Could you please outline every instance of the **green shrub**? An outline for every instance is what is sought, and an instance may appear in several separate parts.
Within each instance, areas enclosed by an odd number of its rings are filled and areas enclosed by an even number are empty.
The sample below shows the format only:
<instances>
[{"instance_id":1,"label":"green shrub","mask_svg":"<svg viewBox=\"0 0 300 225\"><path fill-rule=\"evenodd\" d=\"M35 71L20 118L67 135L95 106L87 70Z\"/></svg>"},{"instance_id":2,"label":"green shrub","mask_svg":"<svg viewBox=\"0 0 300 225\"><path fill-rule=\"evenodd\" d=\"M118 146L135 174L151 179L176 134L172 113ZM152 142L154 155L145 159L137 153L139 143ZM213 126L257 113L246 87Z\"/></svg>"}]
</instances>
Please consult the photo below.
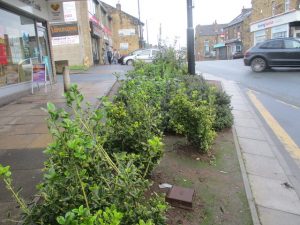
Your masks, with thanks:
<instances>
[{"instance_id":1,"label":"green shrub","mask_svg":"<svg viewBox=\"0 0 300 225\"><path fill-rule=\"evenodd\" d=\"M213 107L204 100L199 100L198 97L199 93L196 91L193 92L191 98L186 94L186 88L181 88L175 95L172 99L170 103L170 125L177 133L185 135L190 143L195 146L199 148L200 151L206 152L208 151L215 137L215 133L213 129L213 125L214 117L215 113Z\"/></svg>"},{"instance_id":2,"label":"green shrub","mask_svg":"<svg viewBox=\"0 0 300 225\"><path fill-rule=\"evenodd\" d=\"M165 212L167 207L162 197L155 195L146 198L144 193L148 190L150 183L143 176L145 172L146 168L150 168L152 164L145 164L143 171L135 166L136 161L140 159L137 155L124 152L117 153L109 152L102 147L107 139L107 135L99 136L99 130L103 128L105 133L105 122L103 119L106 112L102 109L92 110L88 107L82 107L83 97L74 86L71 90L67 95L67 102L71 112L69 113L62 109L58 109L52 104L48 104L49 120L49 127L55 141L49 145L46 151L48 158L45 165L43 182L39 186L39 193L42 197L42 203L35 205L31 210L27 209L24 219L24 224L49 224L53 225L58 224L57 217L63 215L67 212L76 215L75 211L71 211L82 205L87 209L87 219L92 219L97 212L113 205L116 205L116 211L122 214L121 224L128 225L137 224L141 221L153 221L154 224L161 225L165 224ZM154 137L148 140L149 152L156 156L155 152L161 151L161 143L159 138ZM0 174L9 175L6 169L2 169ZM63 219L60 217L60 223Z\"/></svg>"},{"instance_id":3,"label":"green shrub","mask_svg":"<svg viewBox=\"0 0 300 225\"><path fill-rule=\"evenodd\" d=\"M216 111L216 118L214 122L214 126L213 126L216 131L220 131L226 128L230 128L233 124L233 116L231 111L232 111L230 96L229 96L223 91L218 91L220 90L216 91L215 105Z\"/></svg>"}]
</instances>

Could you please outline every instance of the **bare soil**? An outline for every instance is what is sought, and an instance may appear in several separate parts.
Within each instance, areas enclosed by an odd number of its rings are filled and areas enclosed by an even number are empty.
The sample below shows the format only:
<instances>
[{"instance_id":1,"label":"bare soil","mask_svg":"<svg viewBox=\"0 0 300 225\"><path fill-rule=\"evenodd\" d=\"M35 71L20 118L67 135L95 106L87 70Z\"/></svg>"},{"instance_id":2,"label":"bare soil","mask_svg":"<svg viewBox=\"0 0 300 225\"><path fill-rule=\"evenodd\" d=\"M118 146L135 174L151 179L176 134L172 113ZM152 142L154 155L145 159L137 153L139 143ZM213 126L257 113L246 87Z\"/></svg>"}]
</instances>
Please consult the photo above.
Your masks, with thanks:
<instances>
[{"instance_id":1,"label":"bare soil","mask_svg":"<svg viewBox=\"0 0 300 225\"><path fill-rule=\"evenodd\" d=\"M227 130L219 134L211 151L209 154L201 154L194 148L186 144L185 138L179 136L167 135L164 140L165 144L165 153L160 163L153 172L152 176L153 184L151 190L160 193L166 193L167 189L161 189L157 186L162 183L167 183L178 186L194 188L196 193L194 198L192 210L171 207L167 213L168 225L222 225L251 225L252 221L241 174L233 139L232 130Z\"/></svg>"}]
</instances>

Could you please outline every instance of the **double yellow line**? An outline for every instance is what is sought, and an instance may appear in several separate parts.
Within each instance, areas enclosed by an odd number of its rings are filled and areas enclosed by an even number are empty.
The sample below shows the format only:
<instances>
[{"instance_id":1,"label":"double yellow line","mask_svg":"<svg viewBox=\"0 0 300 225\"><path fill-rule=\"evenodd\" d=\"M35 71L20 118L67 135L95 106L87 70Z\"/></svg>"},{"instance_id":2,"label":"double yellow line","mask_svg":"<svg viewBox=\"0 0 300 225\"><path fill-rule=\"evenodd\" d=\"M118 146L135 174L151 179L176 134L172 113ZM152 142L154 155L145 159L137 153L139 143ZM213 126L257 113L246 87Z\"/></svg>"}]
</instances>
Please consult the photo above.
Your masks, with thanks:
<instances>
[{"instance_id":1,"label":"double yellow line","mask_svg":"<svg viewBox=\"0 0 300 225\"><path fill-rule=\"evenodd\" d=\"M294 141L271 114L263 105L257 98L254 94L252 90L249 90L247 93L250 99L254 105L260 113L270 127L281 142L284 146L285 148L295 160L300 160L300 149Z\"/></svg>"}]
</instances>

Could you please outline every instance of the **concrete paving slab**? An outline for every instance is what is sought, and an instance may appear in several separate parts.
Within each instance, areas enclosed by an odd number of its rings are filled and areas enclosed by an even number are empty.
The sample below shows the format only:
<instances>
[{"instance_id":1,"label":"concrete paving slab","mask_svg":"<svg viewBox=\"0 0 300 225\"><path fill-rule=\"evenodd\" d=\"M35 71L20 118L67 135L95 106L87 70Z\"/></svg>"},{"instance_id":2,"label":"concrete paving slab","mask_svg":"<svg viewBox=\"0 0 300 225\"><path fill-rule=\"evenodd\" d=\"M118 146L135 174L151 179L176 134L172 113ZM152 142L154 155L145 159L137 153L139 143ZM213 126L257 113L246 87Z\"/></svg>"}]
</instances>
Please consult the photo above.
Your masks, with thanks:
<instances>
[{"instance_id":1,"label":"concrete paving slab","mask_svg":"<svg viewBox=\"0 0 300 225\"><path fill-rule=\"evenodd\" d=\"M259 129L255 128L251 128L245 127L235 126L235 128L237 132L238 137L247 138L257 140L263 140L264 142L265 138L263 132Z\"/></svg>"},{"instance_id":2,"label":"concrete paving slab","mask_svg":"<svg viewBox=\"0 0 300 225\"><path fill-rule=\"evenodd\" d=\"M0 119L0 123L1 127L3 125L7 125L16 123L16 122L18 119L18 117L7 116L5 117L1 117Z\"/></svg>"},{"instance_id":3,"label":"concrete paving slab","mask_svg":"<svg viewBox=\"0 0 300 225\"><path fill-rule=\"evenodd\" d=\"M52 138L50 134L40 134L37 139L34 140L28 145L25 147L31 149L31 148L35 149L36 148L46 148L48 144L52 142Z\"/></svg>"},{"instance_id":4,"label":"concrete paving slab","mask_svg":"<svg viewBox=\"0 0 300 225\"><path fill-rule=\"evenodd\" d=\"M259 206L258 205L258 210L260 215L260 219L263 225L299 225L300 223L300 216L298 215L293 214L267 208Z\"/></svg>"},{"instance_id":5,"label":"concrete paving slab","mask_svg":"<svg viewBox=\"0 0 300 225\"><path fill-rule=\"evenodd\" d=\"M1 164L5 166L10 165L12 171L13 170L31 170L43 168L44 166L43 164L47 157L43 152L45 150L40 148L38 149L12 149L4 151L5 153L1 155L0 162Z\"/></svg>"},{"instance_id":6,"label":"concrete paving slab","mask_svg":"<svg viewBox=\"0 0 300 225\"><path fill-rule=\"evenodd\" d=\"M0 138L0 149L23 149L27 147L31 142L35 140L40 136L37 134L30 134L26 135L1 135Z\"/></svg>"},{"instance_id":7,"label":"concrete paving slab","mask_svg":"<svg viewBox=\"0 0 300 225\"><path fill-rule=\"evenodd\" d=\"M259 128L258 124L256 123L255 119L241 118L235 118L234 120L234 124L237 126L245 127L254 128Z\"/></svg>"},{"instance_id":8,"label":"concrete paving slab","mask_svg":"<svg viewBox=\"0 0 300 225\"><path fill-rule=\"evenodd\" d=\"M234 108L232 109L236 110L245 111L249 112L250 110L249 106L246 104L235 104L231 106Z\"/></svg>"},{"instance_id":9,"label":"concrete paving slab","mask_svg":"<svg viewBox=\"0 0 300 225\"><path fill-rule=\"evenodd\" d=\"M247 170L248 173L258 176L275 179L281 180L283 184L287 179L287 177L284 172L282 168L278 162L276 158L271 158L263 156L256 155L244 153L243 156Z\"/></svg>"},{"instance_id":10,"label":"concrete paving slab","mask_svg":"<svg viewBox=\"0 0 300 225\"><path fill-rule=\"evenodd\" d=\"M33 193L36 193L36 185L41 182L42 178L42 169L36 169L34 170L15 170L12 172L13 184L16 190L22 188L20 194L24 199L28 200L32 200L33 198ZM0 202L9 202L13 201L11 194L5 187L5 186L2 180L0 182Z\"/></svg>"},{"instance_id":11,"label":"concrete paving slab","mask_svg":"<svg viewBox=\"0 0 300 225\"><path fill-rule=\"evenodd\" d=\"M18 206L15 202L8 202L4 203L0 203L0 225L16 225L16 222L10 221L13 220L17 220L19 216L17 215L20 215L21 211Z\"/></svg>"},{"instance_id":12,"label":"concrete paving slab","mask_svg":"<svg viewBox=\"0 0 300 225\"><path fill-rule=\"evenodd\" d=\"M242 151L242 152L246 153L259 155L263 156L270 157L274 158L275 157L272 151L270 146L269 146L268 142L264 141L250 139L246 138L241 138L240 136L239 141L240 147Z\"/></svg>"},{"instance_id":13,"label":"concrete paving slab","mask_svg":"<svg viewBox=\"0 0 300 225\"><path fill-rule=\"evenodd\" d=\"M239 118L244 119L242 118L247 119L253 119L254 117L252 113L250 112L242 111L233 109L232 112L233 116L238 119Z\"/></svg>"},{"instance_id":14,"label":"concrete paving slab","mask_svg":"<svg viewBox=\"0 0 300 225\"><path fill-rule=\"evenodd\" d=\"M268 208L286 212L298 215L300 215L300 202L298 197L296 193L293 189L288 189L284 186L282 181L268 178L264 178L262 177L249 174L249 178L256 204Z\"/></svg>"}]
</instances>

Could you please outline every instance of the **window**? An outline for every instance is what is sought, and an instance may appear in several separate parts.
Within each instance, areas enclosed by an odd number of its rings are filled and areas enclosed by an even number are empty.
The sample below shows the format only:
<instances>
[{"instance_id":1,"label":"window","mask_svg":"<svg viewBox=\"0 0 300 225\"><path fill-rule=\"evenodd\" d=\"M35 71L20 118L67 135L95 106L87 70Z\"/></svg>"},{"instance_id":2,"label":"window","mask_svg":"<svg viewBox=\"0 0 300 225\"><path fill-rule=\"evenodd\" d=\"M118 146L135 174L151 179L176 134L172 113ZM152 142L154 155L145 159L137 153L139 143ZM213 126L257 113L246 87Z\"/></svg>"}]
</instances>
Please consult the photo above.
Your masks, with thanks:
<instances>
[{"instance_id":1,"label":"window","mask_svg":"<svg viewBox=\"0 0 300 225\"><path fill-rule=\"evenodd\" d=\"M288 12L290 9L290 0L285 0L285 12Z\"/></svg>"},{"instance_id":2,"label":"window","mask_svg":"<svg viewBox=\"0 0 300 225\"><path fill-rule=\"evenodd\" d=\"M273 40L275 41L270 41L262 45L260 48L265 49L282 49L283 47L283 41L281 40Z\"/></svg>"},{"instance_id":3,"label":"window","mask_svg":"<svg viewBox=\"0 0 300 225\"><path fill-rule=\"evenodd\" d=\"M282 38L287 36L287 32L286 31L282 31L282 32L273 33L272 36L274 38Z\"/></svg>"},{"instance_id":4,"label":"window","mask_svg":"<svg viewBox=\"0 0 300 225\"><path fill-rule=\"evenodd\" d=\"M95 4L94 0L88 0L88 10L90 14L95 15L96 13L96 2Z\"/></svg>"},{"instance_id":5,"label":"window","mask_svg":"<svg viewBox=\"0 0 300 225\"><path fill-rule=\"evenodd\" d=\"M284 40L285 48L288 49L296 49L300 48L300 42L293 40Z\"/></svg>"},{"instance_id":6,"label":"window","mask_svg":"<svg viewBox=\"0 0 300 225\"><path fill-rule=\"evenodd\" d=\"M236 48L236 52L241 52L242 48L241 49L241 45L237 45Z\"/></svg>"},{"instance_id":7,"label":"window","mask_svg":"<svg viewBox=\"0 0 300 225\"><path fill-rule=\"evenodd\" d=\"M33 20L29 18L15 14L5 10L0 9L0 87L12 84L29 81L31 80L32 65L30 64L33 62L39 62L40 58L40 54L35 30L35 24Z\"/></svg>"},{"instance_id":8,"label":"window","mask_svg":"<svg viewBox=\"0 0 300 225\"><path fill-rule=\"evenodd\" d=\"M151 50L145 50L140 52L137 54L140 56L149 56L151 52Z\"/></svg>"},{"instance_id":9,"label":"window","mask_svg":"<svg viewBox=\"0 0 300 225\"><path fill-rule=\"evenodd\" d=\"M255 32L254 36L255 34L254 43L255 45L262 42L266 40L266 35L265 30L261 30L263 31L259 31Z\"/></svg>"},{"instance_id":10,"label":"window","mask_svg":"<svg viewBox=\"0 0 300 225\"><path fill-rule=\"evenodd\" d=\"M204 51L205 53L209 53L210 51L209 45L209 41L204 41Z\"/></svg>"}]
</instances>

